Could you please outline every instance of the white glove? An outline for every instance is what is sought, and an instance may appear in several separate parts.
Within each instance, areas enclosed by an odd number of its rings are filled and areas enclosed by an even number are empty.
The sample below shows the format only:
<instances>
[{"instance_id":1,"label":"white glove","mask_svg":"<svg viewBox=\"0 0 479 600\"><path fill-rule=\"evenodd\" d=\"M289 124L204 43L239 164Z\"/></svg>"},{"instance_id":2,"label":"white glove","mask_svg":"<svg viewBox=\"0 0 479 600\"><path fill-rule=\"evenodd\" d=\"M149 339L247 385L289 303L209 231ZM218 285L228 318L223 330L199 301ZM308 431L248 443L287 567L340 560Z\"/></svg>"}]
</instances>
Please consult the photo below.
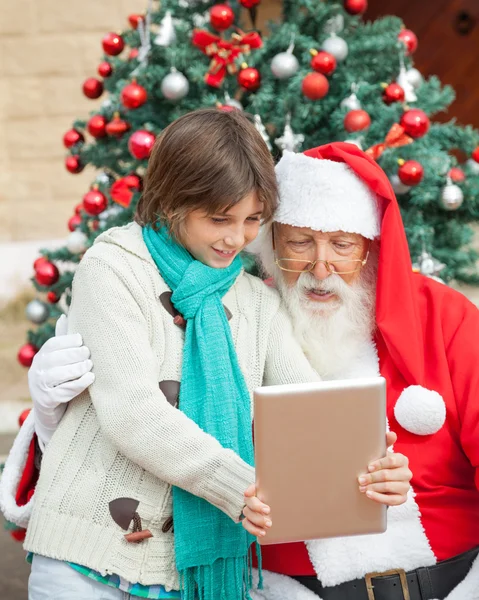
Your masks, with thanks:
<instances>
[{"instance_id":1,"label":"white glove","mask_svg":"<svg viewBox=\"0 0 479 600\"><path fill-rule=\"evenodd\" d=\"M58 320L56 325L55 336L47 341L35 356L28 373L29 387L34 409L35 431L38 437L40 447L43 452L66 411L67 403L82 392L92 384L95 378L91 371L93 364L90 358L90 351L83 343L80 333L67 335L67 317L63 314Z\"/></svg>"}]
</instances>

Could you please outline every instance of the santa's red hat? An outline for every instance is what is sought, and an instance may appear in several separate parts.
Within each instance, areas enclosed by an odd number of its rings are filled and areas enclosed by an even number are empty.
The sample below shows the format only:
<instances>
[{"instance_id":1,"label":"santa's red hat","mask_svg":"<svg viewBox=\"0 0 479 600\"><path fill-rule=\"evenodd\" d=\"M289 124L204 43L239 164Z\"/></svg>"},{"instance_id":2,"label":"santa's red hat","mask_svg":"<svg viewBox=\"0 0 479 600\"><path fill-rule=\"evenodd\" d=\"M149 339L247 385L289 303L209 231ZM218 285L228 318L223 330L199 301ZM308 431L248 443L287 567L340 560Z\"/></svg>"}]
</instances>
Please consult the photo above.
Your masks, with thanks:
<instances>
[{"instance_id":1,"label":"santa's red hat","mask_svg":"<svg viewBox=\"0 0 479 600\"><path fill-rule=\"evenodd\" d=\"M419 314L417 288L413 281L414 276L406 237L398 203L388 177L375 161L353 144L335 142L306 151L302 154L286 153L276 167L279 190L279 206L274 220L281 223L323 231L342 231L358 233L369 239L380 238L376 308L376 324L391 359L409 386L397 402L395 413L398 422L411 432L424 435L434 433L443 425L445 417L445 405L440 395L423 387L425 380L425 335Z\"/></svg>"}]
</instances>

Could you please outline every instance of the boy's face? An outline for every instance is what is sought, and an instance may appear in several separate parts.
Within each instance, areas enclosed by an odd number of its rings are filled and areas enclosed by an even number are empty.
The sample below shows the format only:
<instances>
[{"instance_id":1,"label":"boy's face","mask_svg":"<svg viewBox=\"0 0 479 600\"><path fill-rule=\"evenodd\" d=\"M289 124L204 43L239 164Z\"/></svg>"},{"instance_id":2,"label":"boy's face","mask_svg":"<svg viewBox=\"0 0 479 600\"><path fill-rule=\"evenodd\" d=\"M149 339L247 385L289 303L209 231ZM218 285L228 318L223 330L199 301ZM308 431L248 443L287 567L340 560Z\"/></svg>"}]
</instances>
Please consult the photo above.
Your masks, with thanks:
<instances>
[{"instance_id":1,"label":"boy's face","mask_svg":"<svg viewBox=\"0 0 479 600\"><path fill-rule=\"evenodd\" d=\"M211 215L207 215L204 210L196 210L189 213L181 228L181 242L194 258L213 268L225 268L229 266L237 255L250 243L255 239L259 231L263 206L257 197L257 192L253 191L224 213Z\"/></svg>"}]
</instances>

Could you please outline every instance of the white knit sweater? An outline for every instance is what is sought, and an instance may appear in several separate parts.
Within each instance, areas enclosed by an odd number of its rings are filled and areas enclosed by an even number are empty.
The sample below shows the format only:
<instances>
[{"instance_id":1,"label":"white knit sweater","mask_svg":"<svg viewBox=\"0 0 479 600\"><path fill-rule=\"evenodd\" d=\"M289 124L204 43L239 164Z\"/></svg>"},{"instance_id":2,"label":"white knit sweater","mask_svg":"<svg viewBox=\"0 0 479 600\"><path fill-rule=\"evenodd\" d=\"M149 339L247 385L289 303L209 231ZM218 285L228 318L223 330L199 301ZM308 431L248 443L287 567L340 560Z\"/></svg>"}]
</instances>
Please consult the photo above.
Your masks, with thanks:
<instances>
[{"instance_id":1,"label":"white knit sweater","mask_svg":"<svg viewBox=\"0 0 479 600\"><path fill-rule=\"evenodd\" d=\"M184 331L173 323L173 318L158 299L168 289L142 240L141 227L134 223L122 228L115 228L100 236L82 260L75 276L69 319L69 332L80 332L91 352L96 378L94 384L71 403L44 456L31 519L24 548L35 553L84 565L105 574L114 572L128 581L179 589L175 565L173 532L162 532L162 526L172 513L171 485L176 485L207 500L237 521L241 513L245 488L254 481L254 470L232 451L225 448L169 403L159 388L159 382L170 380L180 381ZM290 323L280 304L278 294L256 278L242 273L222 301L232 314L230 325L239 361L250 393L260 385L319 380L293 337ZM149 529L154 536L138 544L126 542L122 529L114 522L109 512L109 501L124 497L139 500L138 511L145 529Z\"/></svg>"}]
</instances>

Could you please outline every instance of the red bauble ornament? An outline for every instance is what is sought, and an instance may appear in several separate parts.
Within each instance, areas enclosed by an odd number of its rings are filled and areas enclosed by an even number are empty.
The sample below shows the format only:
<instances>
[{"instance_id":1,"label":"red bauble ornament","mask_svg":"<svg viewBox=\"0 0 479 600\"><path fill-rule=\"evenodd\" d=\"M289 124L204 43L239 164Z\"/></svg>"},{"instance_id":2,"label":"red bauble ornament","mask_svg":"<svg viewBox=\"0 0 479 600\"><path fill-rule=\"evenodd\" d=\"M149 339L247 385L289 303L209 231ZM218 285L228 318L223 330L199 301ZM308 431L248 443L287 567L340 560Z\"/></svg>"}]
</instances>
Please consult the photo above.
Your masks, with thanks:
<instances>
[{"instance_id":1,"label":"red bauble ornament","mask_svg":"<svg viewBox=\"0 0 479 600\"><path fill-rule=\"evenodd\" d=\"M84 165L81 163L79 155L71 155L73 156L68 156L65 161L65 166L67 170L71 173L75 174L79 173L84 169Z\"/></svg>"},{"instance_id":2,"label":"red bauble ornament","mask_svg":"<svg viewBox=\"0 0 479 600\"><path fill-rule=\"evenodd\" d=\"M18 542L22 543L25 541L26 535L26 529L22 528L18 528L9 532L12 539Z\"/></svg>"},{"instance_id":3,"label":"red bauble ornament","mask_svg":"<svg viewBox=\"0 0 479 600\"><path fill-rule=\"evenodd\" d=\"M403 113L400 122L400 124L408 135L414 138L419 138L424 136L428 132L430 125L430 121L426 114L421 109L410 109Z\"/></svg>"},{"instance_id":4,"label":"red bauble ornament","mask_svg":"<svg viewBox=\"0 0 479 600\"><path fill-rule=\"evenodd\" d=\"M119 115L115 114L114 118L106 126L106 131L108 135L120 137L130 129L129 123L121 119Z\"/></svg>"},{"instance_id":5,"label":"red bauble ornament","mask_svg":"<svg viewBox=\"0 0 479 600\"><path fill-rule=\"evenodd\" d=\"M102 115L95 115L88 120L87 128L88 132L94 137L97 138L106 137L106 122L107 124L106 118Z\"/></svg>"},{"instance_id":6,"label":"red bauble ornament","mask_svg":"<svg viewBox=\"0 0 479 600\"><path fill-rule=\"evenodd\" d=\"M250 9L260 4L261 0L240 0L240 4L245 8Z\"/></svg>"},{"instance_id":7,"label":"red bauble ornament","mask_svg":"<svg viewBox=\"0 0 479 600\"><path fill-rule=\"evenodd\" d=\"M35 272L35 278L38 284L42 286L50 286L54 284L58 281L60 275L58 269L54 264L47 260L47 261L41 263L36 267Z\"/></svg>"},{"instance_id":8,"label":"red bauble ornament","mask_svg":"<svg viewBox=\"0 0 479 600\"><path fill-rule=\"evenodd\" d=\"M419 184L423 178L424 174L424 169L422 165L418 162L413 160L409 160L399 167L398 172L398 176L402 183L408 186L413 186Z\"/></svg>"},{"instance_id":9,"label":"red bauble ornament","mask_svg":"<svg viewBox=\"0 0 479 600\"><path fill-rule=\"evenodd\" d=\"M337 64L335 57L331 54L327 52L323 51L318 51L313 57L311 61L311 66L314 71L321 73L324 75L329 75L335 71Z\"/></svg>"},{"instance_id":10,"label":"red bauble ornament","mask_svg":"<svg viewBox=\"0 0 479 600\"><path fill-rule=\"evenodd\" d=\"M361 109L349 111L345 116L344 123L345 131L352 132L360 131L368 128L371 123L371 119L369 115L366 111Z\"/></svg>"},{"instance_id":11,"label":"red bauble ornament","mask_svg":"<svg viewBox=\"0 0 479 600\"><path fill-rule=\"evenodd\" d=\"M458 183L463 182L465 179L465 174L461 168L457 167L452 167L449 172L448 175L451 179L453 182Z\"/></svg>"},{"instance_id":12,"label":"red bauble ornament","mask_svg":"<svg viewBox=\"0 0 479 600\"><path fill-rule=\"evenodd\" d=\"M103 193L96 189L92 189L84 195L83 200L83 207L85 211L88 215L94 216L99 214L105 210L108 204L107 199Z\"/></svg>"},{"instance_id":13,"label":"red bauble ornament","mask_svg":"<svg viewBox=\"0 0 479 600\"><path fill-rule=\"evenodd\" d=\"M68 221L68 229L72 232L76 230L81 224L82 220L80 215L76 214L75 213Z\"/></svg>"},{"instance_id":14,"label":"red bauble ornament","mask_svg":"<svg viewBox=\"0 0 479 600\"><path fill-rule=\"evenodd\" d=\"M256 91L260 87L261 83L261 75L259 71L255 68L251 67L246 67L241 70L238 75L237 79L240 86L244 89L251 92Z\"/></svg>"},{"instance_id":15,"label":"red bauble ornament","mask_svg":"<svg viewBox=\"0 0 479 600\"><path fill-rule=\"evenodd\" d=\"M51 291L49 292L48 292L46 297L47 297L48 302L54 304L58 302L59 302L60 298L55 292Z\"/></svg>"},{"instance_id":16,"label":"red bauble ornament","mask_svg":"<svg viewBox=\"0 0 479 600\"><path fill-rule=\"evenodd\" d=\"M122 37L114 32L109 32L111 33L106 34L102 40L102 44L104 52L109 55L115 56L121 53L124 47L124 41Z\"/></svg>"},{"instance_id":17,"label":"red bauble ornament","mask_svg":"<svg viewBox=\"0 0 479 600\"><path fill-rule=\"evenodd\" d=\"M70 148L76 144L84 141L84 137L81 132L75 129L71 129L65 133L63 137L63 143L66 148Z\"/></svg>"},{"instance_id":18,"label":"red bauble ornament","mask_svg":"<svg viewBox=\"0 0 479 600\"><path fill-rule=\"evenodd\" d=\"M129 109L135 109L143 105L147 101L148 95L146 89L140 85L134 82L124 87L121 93L121 101L124 106Z\"/></svg>"},{"instance_id":19,"label":"red bauble ornament","mask_svg":"<svg viewBox=\"0 0 479 600\"><path fill-rule=\"evenodd\" d=\"M128 56L129 61L130 60L133 60L137 58L139 53L139 49L137 48L132 48Z\"/></svg>"},{"instance_id":20,"label":"red bauble ornament","mask_svg":"<svg viewBox=\"0 0 479 600\"><path fill-rule=\"evenodd\" d=\"M115 181L111 187L110 191L110 195L113 201L126 208L130 205L134 192L141 190L141 179L136 175L129 175Z\"/></svg>"},{"instance_id":21,"label":"red bauble ornament","mask_svg":"<svg viewBox=\"0 0 479 600\"><path fill-rule=\"evenodd\" d=\"M99 64L97 71L101 77L106 78L108 77L112 74L113 70L112 65L108 62L106 61L104 61Z\"/></svg>"},{"instance_id":22,"label":"red bauble ornament","mask_svg":"<svg viewBox=\"0 0 479 600\"><path fill-rule=\"evenodd\" d=\"M347 12L352 15L356 15L364 13L367 9L368 5L367 0L344 0L344 7Z\"/></svg>"},{"instance_id":23,"label":"red bauble ornament","mask_svg":"<svg viewBox=\"0 0 479 600\"><path fill-rule=\"evenodd\" d=\"M74 210L75 214L78 215L80 214L83 209L83 205L84 204L80 203L78 204L77 204Z\"/></svg>"},{"instance_id":24,"label":"red bauble ornament","mask_svg":"<svg viewBox=\"0 0 479 600\"><path fill-rule=\"evenodd\" d=\"M31 409L24 409L19 416L18 421L19 427L22 427L23 424L27 418L31 411Z\"/></svg>"},{"instance_id":25,"label":"red bauble ornament","mask_svg":"<svg viewBox=\"0 0 479 600\"><path fill-rule=\"evenodd\" d=\"M472 153L472 159L477 162L479 163L479 145Z\"/></svg>"},{"instance_id":26,"label":"red bauble ornament","mask_svg":"<svg viewBox=\"0 0 479 600\"><path fill-rule=\"evenodd\" d=\"M408 29L403 29L398 35L398 40L405 44L406 50L406 55L413 54L416 50L418 46L418 41L417 37L414 32Z\"/></svg>"},{"instance_id":27,"label":"red bauble ornament","mask_svg":"<svg viewBox=\"0 0 479 600\"><path fill-rule=\"evenodd\" d=\"M234 21L234 13L230 6L223 4L219 4L210 8L210 22L212 27L220 31L228 29L231 27Z\"/></svg>"},{"instance_id":28,"label":"red bauble ornament","mask_svg":"<svg viewBox=\"0 0 479 600\"><path fill-rule=\"evenodd\" d=\"M22 346L19 350L17 357L18 361L22 366L29 367L31 366L34 356L38 352L38 348L32 344L29 343Z\"/></svg>"},{"instance_id":29,"label":"red bauble ornament","mask_svg":"<svg viewBox=\"0 0 479 600\"><path fill-rule=\"evenodd\" d=\"M42 256L41 256L34 261L33 267L35 271L39 268L40 265L46 262L49 262L48 259Z\"/></svg>"},{"instance_id":30,"label":"red bauble ornament","mask_svg":"<svg viewBox=\"0 0 479 600\"><path fill-rule=\"evenodd\" d=\"M139 160L145 159L149 157L155 141L155 136L151 132L144 130L138 130L131 135L128 142L128 148L133 157Z\"/></svg>"},{"instance_id":31,"label":"red bauble ornament","mask_svg":"<svg viewBox=\"0 0 479 600\"><path fill-rule=\"evenodd\" d=\"M395 83L391 83L384 89L383 99L386 104L390 104L394 102L401 102L405 100L405 93L403 88L399 84Z\"/></svg>"},{"instance_id":32,"label":"red bauble ornament","mask_svg":"<svg viewBox=\"0 0 479 600\"><path fill-rule=\"evenodd\" d=\"M133 29L137 29L138 25L140 21L144 20L144 16L139 14L132 14L128 16L128 20L130 24Z\"/></svg>"},{"instance_id":33,"label":"red bauble ornament","mask_svg":"<svg viewBox=\"0 0 479 600\"><path fill-rule=\"evenodd\" d=\"M302 82L302 91L303 95L312 100L318 100L326 96L329 90L329 83L327 79L324 75L320 73L314 72L315 73L310 73L305 76Z\"/></svg>"},{"instance_id":34,"label":"red bauble ornament","mask_svg":"<svg viewBox=\"0 0 479 600\"><path fill-rule=\"evenodd\" d=\"M103 82L95 78L88 78L83 84L83 92L85 96L91 99L95 99L101 96L103 92Z\"/></svg>"}]
</instances>

